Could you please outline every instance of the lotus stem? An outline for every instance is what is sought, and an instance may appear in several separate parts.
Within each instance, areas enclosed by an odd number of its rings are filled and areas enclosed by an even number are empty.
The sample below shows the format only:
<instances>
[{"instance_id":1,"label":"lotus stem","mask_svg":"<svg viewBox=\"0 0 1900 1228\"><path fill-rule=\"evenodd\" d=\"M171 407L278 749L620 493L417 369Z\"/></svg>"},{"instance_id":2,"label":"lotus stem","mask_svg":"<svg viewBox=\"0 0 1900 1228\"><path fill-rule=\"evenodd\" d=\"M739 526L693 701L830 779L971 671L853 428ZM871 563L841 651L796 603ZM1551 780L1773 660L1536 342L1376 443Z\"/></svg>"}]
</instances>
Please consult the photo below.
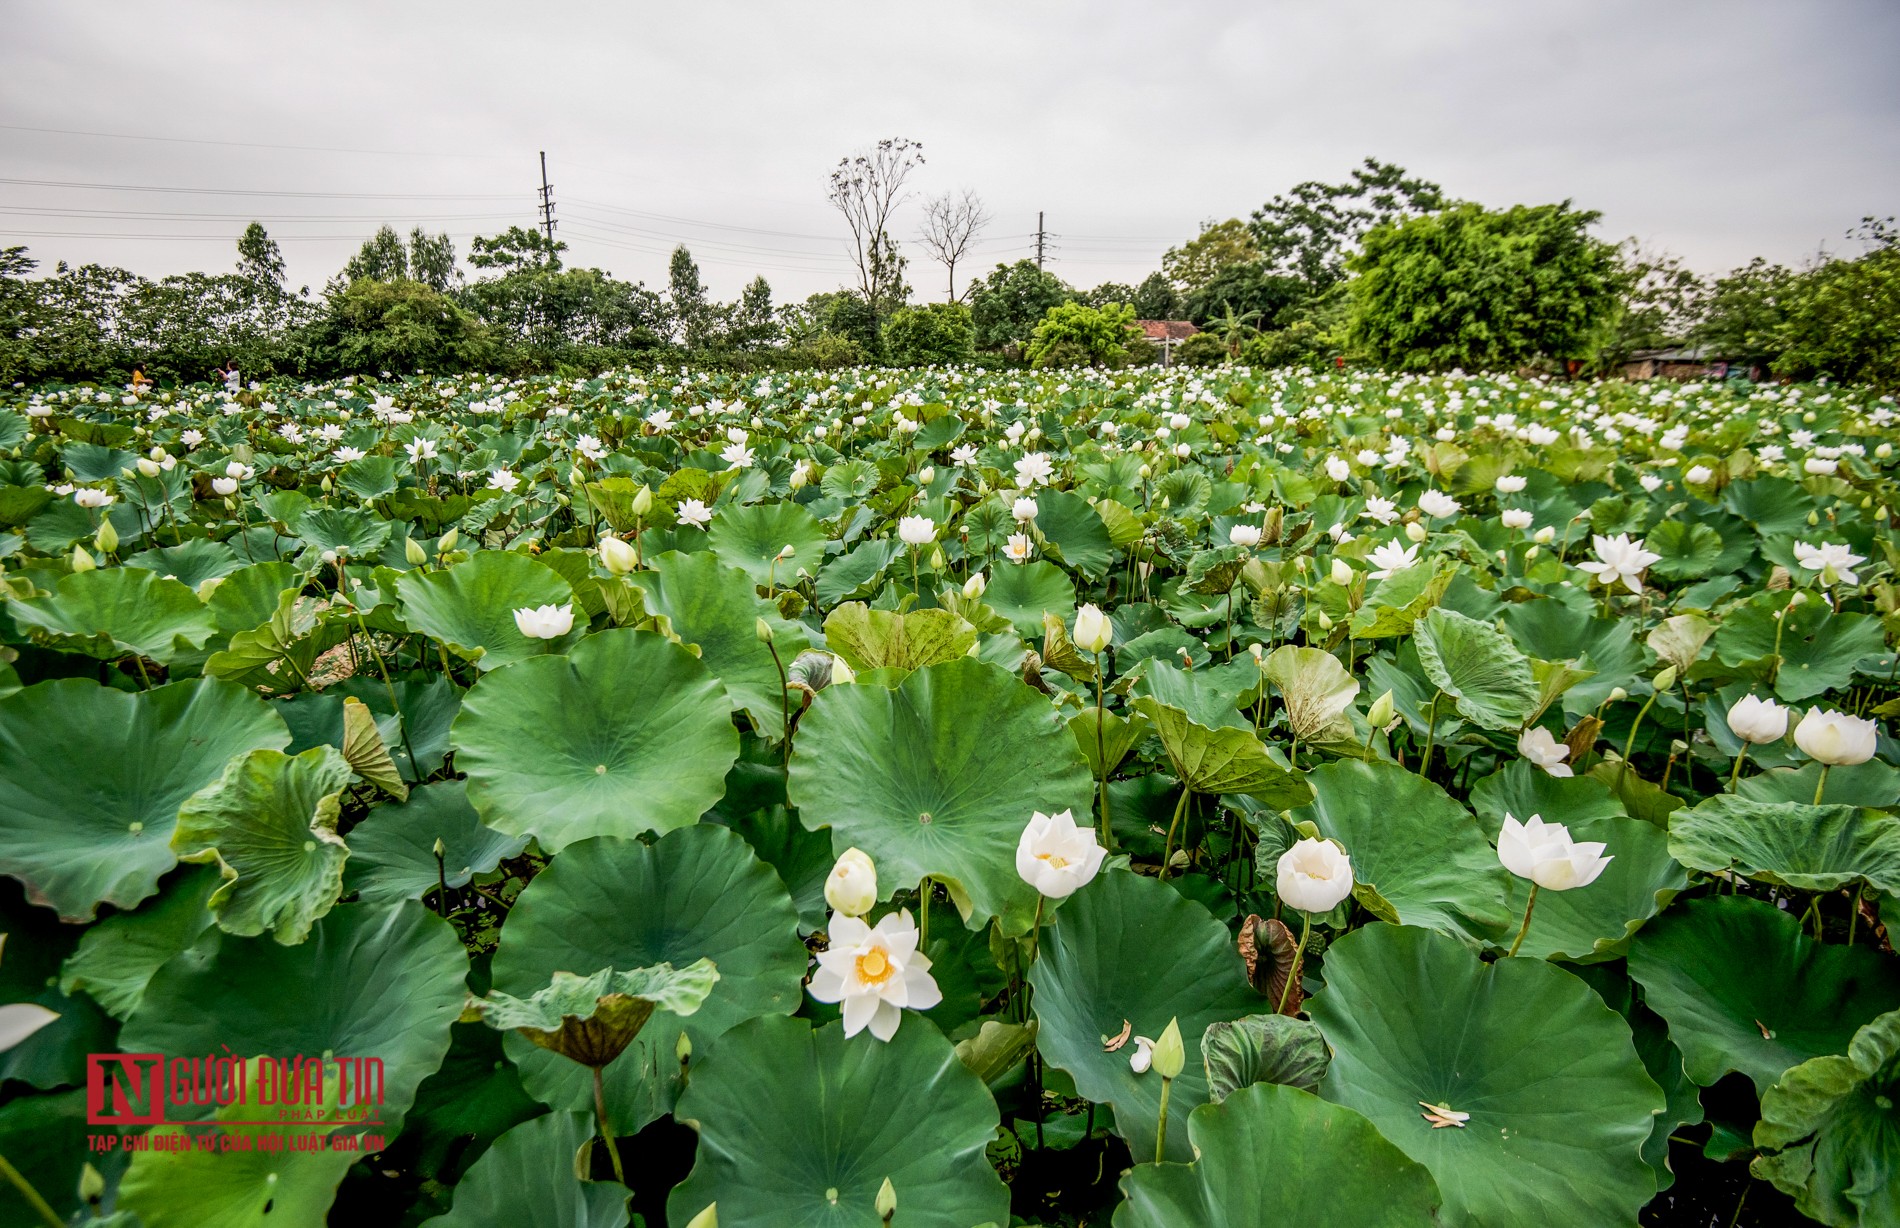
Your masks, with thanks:
<instances>
[{"instance_id":1,"label":"lotus stem","mask_svg":"<svg viewBox=\"0 0 1900 1228\"><path fill-rule=\"evenodd\" d=\"M1637 714L1625 744L1622 760L1619 766L1615 785L1616 791L1620 793L1627 770L1635 741L1642 722L1655 701L1657 693L1653 692Z\"/></svg>"},{"instance_id":2,"label":"lotus stem","mask_svg":"<svg viewBox=\"0 0 1900 1228\"><path fill-rule=\"evenodd\" d=\"M1816 806L1821 805L1827 779L1832 765L1823 763L1820 775L1814 795L1812 804Z\"/></svg>"},{"instance_id":3,"label":"lotus stem","mask_svg":"<svg viewBox=\"0 0 1900 1228\"><path fill-rule=\"evenodd\" d=\"M1850 927L1847 941L1850 946L1854 944L1864 884L1857 882L1850 909Z\"/></svg>"},{"instance_id":4,"label":"lotus stem","mask_svg":"<svg viewBox=\"0 0 1900 1228\"><path fill-rule=\"evenodd\" d=\"M1522 924L1518 933L1507 954L1507 958L1516 956L1528 932L1536 900L1538 896L1539 885L1533 882Z\"/></svg>"},{"instance_id":5,"label":"lotus stem","mask_svg":"<svg viewBox=\"0 0 1900 1228\"><path fill-rule=\"evenodd\" d=\"M592 1068L596 1112L600 1133L607 1150L616 1179L623 1185L627 1185L621 1159L618 1153L616 1141L610 1126L605 1106L602 1068L597 1066Z\"/></svg>"},{"instance_id":6,"label":"lotus stem","mask_svg":"<svg viewBox=\"0 0 1900 1228\"><path fill-rule=\"evenodd\" d=\"M1296 952L1293 966L1289 971L1288 976L1275 1010L1275 1014L1284 1014L1293 986L1299 978L1303 967L1307 943L1310 937L1312 922L1311 913L1302 912L1303 923L1300 941Z\"/></svg>"},{"instance_id":7,"label":"lotus stem","mask_svg":"<svg viewBox=\"0 0 1900 1228\"><path fill-rule=\"evenodd\" d=\"M434 854L438 864L438 883L439 889L437 903L438 914L446 921L448 917L448 912L445 863L445 856L443 852L438 851Z\"/></svg>"},{"instance_id":8,"label":"lotus stem","mask_svg":"<svg viewBox=\"0 0 1900 1228\"><path fill-rule=\"evenodd\" d=\"M1426 777L1435 746L1436 724L1436 714L1439 700L1442 696L1442 692L1435 692L1428 711L1428 742L1418 772L1422 778Z\"/></svg>"},{"instance_id":9,"label":"lotus stem","mask_svg":"<svg viewBox=\"0 0 1900 1228\"><path fill-rule=\"evenodd\" d=\"M772 640L767 638L765 644L773 660L780 680L779 695L781 707L782 763L788 767L791 747L792 726L789 711L788 688L788 677L783 663Z\"/></svg>"},{"instance_id":10,"label":"lotus stem","mask_svg":"<svg viewBox=\"0 0 1900 1228\"><path fill-rule=\"evenodd\" d=\"M929 917L932 892L930 888L929 878L925 877L920 883L919 889L920 903L919 950L927 949L929 940Z\"/></svg>"},{"instance_id":11,"label":"lotus stem","mask_svg":"<svg viewBox=\"0 0 1900 1228\"><path fill-rule=\"evenodd\" d=\"M1191 790L1183 780L1181 797L1177 804L1164 843L1164 853L1158 877L1163 882L1169 877L1174 838L1186 809Z\"/></svg>"},{"instance_id":12,"label":"lotus stem","mask_svg":"<svg viewBox=\"0 0 1900 1228\"><path fill-rule=\"evenodd\" d=\"M1735 792L1738 784L1740 772L1747 753L1748 743L1743 742L1735 758L1728 789L1731 793Z\"/></svg>"},{"instance_id":13,"label":"lotus stem","mask_svg":"<svg viewBox=\"0 0 1900 1228\"><path fill-rule=\"evenodd\" d=\"M0 1156L0 1172L19 1192L24 1199L50 1228L64 1228L64 1223L39 1193L27 1180L4 1156Z\"/></svg>"},{"instance_id":14,"label":"lotus stem","mask_svg":"<svg viewBox=\"0 0 1900 1228\"><path fill-rule=\"evenodd\" d=\"M1163 1162L1168 1121L1168 1111L1172 1080L1164 1077L1162 1083L1157 1132L1155 1163L1159 1164Z\"/></svg>"},{"instance_id":15,"label":"lotus stem","mask_svg":"<svg viewBox=\"0 0 1900 1228\"><path fill-rule=\"evenodd\" d=\"M1105 708L1104 695L1105 672L1102 659L1103 655L1099 650L1095 655L1097 674L1096 683L1097 699L1096 728L1100 820L1101 826L1101 843L1104 850L1112 851L1113 842L1109 800L1107 790L1109 767L1106 760L1104 727L1107 713Z\"/></svg>"}]
</instances>

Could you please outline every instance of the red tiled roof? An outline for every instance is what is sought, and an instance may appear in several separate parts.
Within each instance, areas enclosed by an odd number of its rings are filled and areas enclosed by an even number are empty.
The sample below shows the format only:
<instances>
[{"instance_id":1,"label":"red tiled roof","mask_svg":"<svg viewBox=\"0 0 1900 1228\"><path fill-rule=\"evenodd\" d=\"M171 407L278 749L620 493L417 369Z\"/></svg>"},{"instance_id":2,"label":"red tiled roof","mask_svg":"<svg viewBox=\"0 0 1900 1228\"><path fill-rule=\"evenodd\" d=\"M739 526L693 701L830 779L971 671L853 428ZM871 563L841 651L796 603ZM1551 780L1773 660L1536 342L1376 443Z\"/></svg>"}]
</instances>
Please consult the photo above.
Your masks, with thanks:
<instances>
[{"instance_id":1,"label":"red tiled roof","mask_svg":"<svg viewBox=\"0 0 1900 1228\"><path fill-rule=\"evenodd\" d=\"M1170 340L1179 341L1200 332L1196 325L1187 321L1137 320L1137 324L1142 330L1146 338L1152 341Z\"/></svg>"}]
</instances>

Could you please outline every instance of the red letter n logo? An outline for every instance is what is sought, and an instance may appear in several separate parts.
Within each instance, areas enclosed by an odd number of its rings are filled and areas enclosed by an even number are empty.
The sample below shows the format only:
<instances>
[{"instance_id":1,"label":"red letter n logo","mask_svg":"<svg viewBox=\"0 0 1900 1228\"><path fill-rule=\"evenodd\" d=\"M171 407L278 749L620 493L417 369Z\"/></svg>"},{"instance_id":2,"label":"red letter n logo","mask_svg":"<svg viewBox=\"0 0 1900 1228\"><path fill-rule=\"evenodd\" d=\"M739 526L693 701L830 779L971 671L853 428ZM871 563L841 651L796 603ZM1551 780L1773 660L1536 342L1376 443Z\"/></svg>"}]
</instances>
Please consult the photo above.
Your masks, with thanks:
<instances>
[{"instance_id":1,"label":"red letter n logo","mask_svg":"<svg viewBox=\"0 0 1900 1228\"><path fill-rule=\"evenodd\" d=\"M166 1118L162 1070L164 1059L160 1054L89 1054L87 1061L87 1124L129 1126L162 1124Z\"/></svg>"}]
</instances>

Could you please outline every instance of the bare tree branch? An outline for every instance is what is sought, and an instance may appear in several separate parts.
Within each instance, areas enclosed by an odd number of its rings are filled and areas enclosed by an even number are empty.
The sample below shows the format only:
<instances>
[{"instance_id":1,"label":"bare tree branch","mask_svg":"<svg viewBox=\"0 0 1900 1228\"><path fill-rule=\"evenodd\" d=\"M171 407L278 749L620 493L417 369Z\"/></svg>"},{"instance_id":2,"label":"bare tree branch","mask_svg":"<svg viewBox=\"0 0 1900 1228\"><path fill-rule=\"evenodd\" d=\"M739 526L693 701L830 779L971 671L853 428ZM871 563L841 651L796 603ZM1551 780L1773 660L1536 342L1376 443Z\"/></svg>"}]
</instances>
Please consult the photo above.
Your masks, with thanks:
<instances>
[{"instance_id":1,"label":"bare tree branch","mask_svg":"<svg viewBox=\"0 0 1900 1228\"><path fill-rule=\"evenodd\" d=\"M886 290L896 243L888 237L888 221L893 211L909 197L902 191L910 174L924 162L920 144L904 137L880 140L874 149L841 160L831 174L827 200L844 216L852 235L853 257L860 279L859 288L874 308Z\"/></svg>"},{"instance_id":2,"label":"bare tree branch","mask_svg":"<svg viewBox=\"0 0 1900 1228\"><path fill-rule=\"evenodd\" d=\"M949 192L928 199L925 204L926 217L919 239L947 269L949 281L949 302L960 301L955 286L955 267L992 219L974 190L966 189L959 194Z\"/></svg>"}]
</instances>

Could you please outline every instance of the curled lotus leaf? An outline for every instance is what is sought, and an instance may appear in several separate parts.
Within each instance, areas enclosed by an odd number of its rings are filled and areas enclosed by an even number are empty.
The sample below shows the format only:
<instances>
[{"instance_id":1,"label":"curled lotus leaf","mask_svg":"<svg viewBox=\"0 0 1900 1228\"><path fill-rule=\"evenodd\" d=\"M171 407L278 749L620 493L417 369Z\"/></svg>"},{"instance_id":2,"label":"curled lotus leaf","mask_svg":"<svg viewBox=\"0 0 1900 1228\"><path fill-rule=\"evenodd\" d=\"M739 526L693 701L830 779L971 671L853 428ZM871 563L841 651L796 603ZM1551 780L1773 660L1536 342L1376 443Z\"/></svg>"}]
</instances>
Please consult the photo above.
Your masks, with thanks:
<instances>
[{"instance_id":1,"label":"curled lotus leaf","mask_svg":"<svg viewBox=\"0 0 1900 1228\"><path fill-rule=\"evenodd\" d=\"M549 985L525 999L494 991L480 1004L484 1019L493 1028L516 1030L535 1044L590 1067L604 1067L618 1057L639 1033L657 1008L685 1017L696 1012L720 977L711 960L703 958L678 970L667 963L622 972L608 967L586 977L563 971L554 972Z\"/></svg>"}]
</instances>

